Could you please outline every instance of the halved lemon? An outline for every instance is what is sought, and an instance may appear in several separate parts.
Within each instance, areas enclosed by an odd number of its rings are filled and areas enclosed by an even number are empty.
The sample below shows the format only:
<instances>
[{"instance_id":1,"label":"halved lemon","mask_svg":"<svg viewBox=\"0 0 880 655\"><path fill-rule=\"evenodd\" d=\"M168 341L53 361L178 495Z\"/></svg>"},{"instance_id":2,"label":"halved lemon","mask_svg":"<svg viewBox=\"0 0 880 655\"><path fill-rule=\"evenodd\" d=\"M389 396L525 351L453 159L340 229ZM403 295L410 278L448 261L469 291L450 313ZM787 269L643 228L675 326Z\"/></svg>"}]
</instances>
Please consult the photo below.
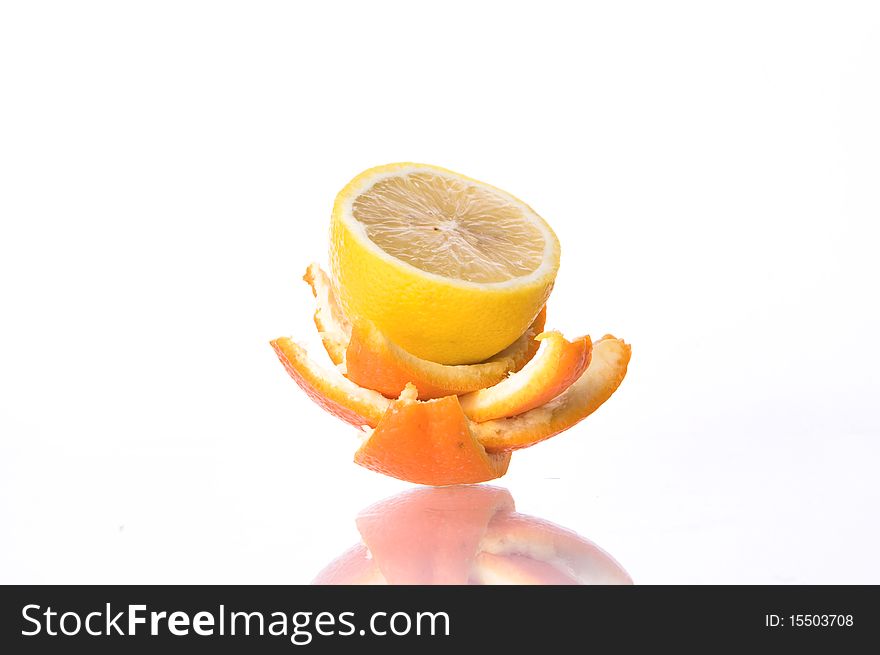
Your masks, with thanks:
<instances>
[{"instance_id":1,"label":"halved lemon","mask_svg":"<svg viewBox=\"0 0 880 655\"><path fill-rule=\"evenodd\" d=\"M355 177L336 197L331 222L331 253L332 283L343 310L350 320L367 319L395 343L415 356L443 364L463 364L483 361L507 347L528 328L548 299L559 265L560 245L550 226L527 205L504 191L442 168L421 164L401 163L372 168Z\"/></svg>"}]
</instances>

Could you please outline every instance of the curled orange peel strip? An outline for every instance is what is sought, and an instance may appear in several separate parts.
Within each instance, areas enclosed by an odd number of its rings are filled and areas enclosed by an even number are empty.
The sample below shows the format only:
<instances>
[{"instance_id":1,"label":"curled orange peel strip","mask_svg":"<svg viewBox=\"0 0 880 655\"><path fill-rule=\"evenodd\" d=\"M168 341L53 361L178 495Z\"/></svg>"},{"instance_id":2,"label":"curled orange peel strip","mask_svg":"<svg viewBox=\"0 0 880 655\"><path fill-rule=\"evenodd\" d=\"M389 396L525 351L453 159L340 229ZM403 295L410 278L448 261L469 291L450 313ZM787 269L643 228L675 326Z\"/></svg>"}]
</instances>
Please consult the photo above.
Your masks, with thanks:
<instances>
[{"instance_id":1,"label":"curled orange peel strip","mask_svg":"<svg viewBox=\"0 0 880 655\"><path fill-rule=\"evenodd\" d=\"M471 427L477 439L491 452L506 451L528 447L556 435L578 423L596 410L616 391L626 374L631 354L631 346L609 334L593 344L591 363L579 379L560 395L540 406L516 416L478 423L472 422Z\"/></svg>"},{"instance_id":2,"label":"curled orange peel strip","mask_svg":"<svg viewBox=\"0 0 880 655\"><path fill-rule=\"evenodd\" d=\"M541 333L536 339L540 344L537 354L520 370L493 386L469 393L460 398L462 409L467 416L474 421L481 422L518 415L540 406L561 394L579 379L589 366L592 352L592 343L588 335L568 342L558 331Z\"/></svg>"},{"instance_id":3,"label":"curled orange peel strip","mask_svg":"<svg viewBox=\"0 0 880 655\"><path fill-rule=\"evenodd\" d=\"M359 386L347 379L336 369L325 368L314 362L303 347L285 336L269 342L288 373L312 400L329 412L357 427L368 426L374 428L390 406L391 401L377 392Z\"/></svg>"}]
</instances>

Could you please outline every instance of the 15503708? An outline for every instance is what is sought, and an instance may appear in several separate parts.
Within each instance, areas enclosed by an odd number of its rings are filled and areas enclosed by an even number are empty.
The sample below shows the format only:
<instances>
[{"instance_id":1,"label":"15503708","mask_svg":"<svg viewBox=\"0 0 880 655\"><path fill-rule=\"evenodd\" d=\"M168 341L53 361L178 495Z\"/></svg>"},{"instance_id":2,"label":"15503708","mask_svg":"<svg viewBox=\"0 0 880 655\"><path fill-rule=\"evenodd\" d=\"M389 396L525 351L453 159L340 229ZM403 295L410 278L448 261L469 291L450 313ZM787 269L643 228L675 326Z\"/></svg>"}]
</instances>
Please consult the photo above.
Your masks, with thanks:
<instances>
[{"instance_id":1,"label":"15503708","mask_svg":"<svg viewBox=\"0 0 880 655\"><path fill-rule=\"evenodd\" d=\"M793 614L789 616L791 626L796 627L851 627L854 623L853 615L849 614Z\"/></svg>"}]
</instances>

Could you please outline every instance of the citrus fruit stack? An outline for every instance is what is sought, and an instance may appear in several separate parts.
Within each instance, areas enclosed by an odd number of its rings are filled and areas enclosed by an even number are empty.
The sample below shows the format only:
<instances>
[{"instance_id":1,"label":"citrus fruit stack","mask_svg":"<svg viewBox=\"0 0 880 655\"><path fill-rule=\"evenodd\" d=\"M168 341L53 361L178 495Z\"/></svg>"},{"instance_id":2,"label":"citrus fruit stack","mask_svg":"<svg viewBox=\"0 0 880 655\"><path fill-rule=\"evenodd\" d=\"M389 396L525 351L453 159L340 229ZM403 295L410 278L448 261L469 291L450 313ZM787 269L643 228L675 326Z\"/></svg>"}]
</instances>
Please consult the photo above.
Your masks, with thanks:
<instances>
[{"instance_id":1,"label":"citrus fruit stack","mask_svg":"<svg viewBox=\"0 0 880 655\"><path fill-rule=\"evenodd\" d=\"M367 431L354 459L358 464L388 475L421 484L442 485L482 482L505 474L512 451L538 443L571 427L598 408L616 390L625 375L631 347L609 334L594 343L588 335L568 340L559 331L545 331L546 305L559 266L560 248L554 232L530 207L503 191L445 169L419 164L395 164L370 169L353 179L337 196L331 220L331 276L312 263L304 274L316 300L315 323L334 368L319 365L292 339L283 337L270 342L288 372L313 400L335 415Z\"/></svg>"}]
</instances>

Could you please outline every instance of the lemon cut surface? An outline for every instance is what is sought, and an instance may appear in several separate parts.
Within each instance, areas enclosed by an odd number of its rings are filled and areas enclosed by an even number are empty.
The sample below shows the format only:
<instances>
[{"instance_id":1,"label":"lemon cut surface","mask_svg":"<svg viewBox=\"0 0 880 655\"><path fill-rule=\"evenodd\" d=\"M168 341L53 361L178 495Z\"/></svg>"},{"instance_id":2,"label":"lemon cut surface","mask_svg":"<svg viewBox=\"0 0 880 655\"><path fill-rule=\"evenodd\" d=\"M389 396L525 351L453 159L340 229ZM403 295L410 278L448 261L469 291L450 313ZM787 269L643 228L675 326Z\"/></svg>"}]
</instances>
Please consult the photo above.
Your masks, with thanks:
<instances>
[{"instance_id":1,"label":"lemon cut surface","mask_svg":"<svg viewBox=\"0 0 880 655\"><path fill-rule=\"evenodd\" d=\"M345 313L352 320L368 319L393 341L416 356L446 364L472 363L485 360L506 347L528 328L548 298L559 265L560 245L551 228L529 206L502 190L436 166L405 163L372 168L353 179L336 197L331 224L331 265L333 286Z\"/></svg>"}]
</instances>

